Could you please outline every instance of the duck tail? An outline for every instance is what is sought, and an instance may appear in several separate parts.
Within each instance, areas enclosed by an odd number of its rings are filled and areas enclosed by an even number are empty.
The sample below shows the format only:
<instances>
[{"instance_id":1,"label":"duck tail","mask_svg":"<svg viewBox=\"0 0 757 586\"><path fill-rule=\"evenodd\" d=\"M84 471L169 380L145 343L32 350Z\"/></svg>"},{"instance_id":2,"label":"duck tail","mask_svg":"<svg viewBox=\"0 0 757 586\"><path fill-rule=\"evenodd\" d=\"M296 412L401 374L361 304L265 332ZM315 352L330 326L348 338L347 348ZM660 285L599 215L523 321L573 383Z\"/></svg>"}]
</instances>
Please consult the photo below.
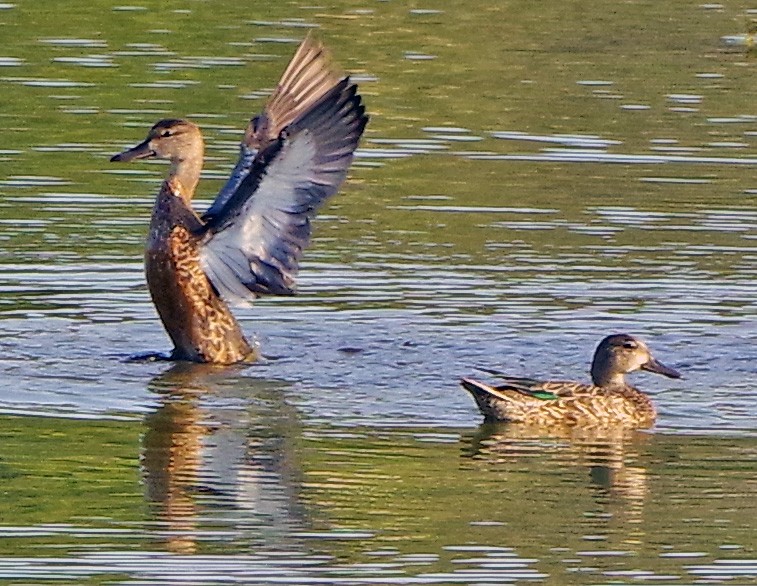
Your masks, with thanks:
<instances>
[{"instance_id":1,"label":"duck tail","mask_svg":"<svg viewBox=\"0 0 757 586\"><path fill-rule=\"evenodd\" d=\"M510 421L514 418L510 416L508 407L514 400L506 394L500 391L496 388L470 378L462 378L460 382L461 386L467 390L473 397L480 411L484 416L486 421Z\"/></svg>"}]
</instances>

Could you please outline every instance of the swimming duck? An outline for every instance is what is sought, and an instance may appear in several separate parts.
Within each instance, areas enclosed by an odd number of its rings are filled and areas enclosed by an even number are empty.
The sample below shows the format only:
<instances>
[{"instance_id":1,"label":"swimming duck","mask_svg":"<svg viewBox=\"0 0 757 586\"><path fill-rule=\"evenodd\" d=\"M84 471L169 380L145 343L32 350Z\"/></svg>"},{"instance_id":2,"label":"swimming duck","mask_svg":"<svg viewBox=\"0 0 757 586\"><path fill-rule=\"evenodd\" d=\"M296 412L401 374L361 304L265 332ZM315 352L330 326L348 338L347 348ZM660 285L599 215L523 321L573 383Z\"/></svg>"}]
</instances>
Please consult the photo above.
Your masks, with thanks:
<instances>
[{"instance_id":1,"label":"swimming duck","mask_svg":"<svg viewBox=\"0 0 757 586\"><path fill-rule=\"evenodd\" d=\"M254 360L255 353L228 305L247 302L262 294L293 295L298 264L311 236L310 220L326 199L335 194L344 180L368 118L356 85L332 66L323 45L312 36L307 36L298 48L261 114L251 119L241 144L239 159L228 180L206 212L200 217L191 206L203 163L204 145L200 129L192 122L181 119L165 119L155 123L142 143L110 158L116 163L149 158L169 159L170 167L153 208L145 254L146 278L153 302L174 347L168 359L223 364Z\"/></svg>"},{"instance_id":2,"label":"swimming duck","mask_svg":"<svg viewBox=\"0 0 757 586\"><path fill-rule=\"evenodd\" d=\"M494 387L466 377L461 380L462 386L472 394L486 421L504 421L546 425L560 424L575 425L609 424L633 427L649 427L654 423L656 416L655 408L649 397L626 382L625 374L641 369L679 379L680 373L655 359L644 342L628 334L615 334L604 338L596 349L591 367L592 385L569 381L543 381L527 378L510 377L500 371L480 369L505 381Z\"/></svg>"}]
</instances>

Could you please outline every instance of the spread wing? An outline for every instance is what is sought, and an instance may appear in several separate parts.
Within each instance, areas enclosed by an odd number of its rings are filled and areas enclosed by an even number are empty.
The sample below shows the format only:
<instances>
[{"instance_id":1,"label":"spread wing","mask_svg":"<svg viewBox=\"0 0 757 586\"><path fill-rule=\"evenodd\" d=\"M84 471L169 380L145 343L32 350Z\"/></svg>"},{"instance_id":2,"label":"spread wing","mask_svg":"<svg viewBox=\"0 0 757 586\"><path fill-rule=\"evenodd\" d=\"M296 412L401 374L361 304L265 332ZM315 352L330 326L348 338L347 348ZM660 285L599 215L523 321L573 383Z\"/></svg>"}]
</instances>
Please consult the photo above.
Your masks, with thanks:
<instances>
[{"instance_id":1,"label":"spread wing","mask_svg":"<svg viewBox=\"0 0 757 586\"><path fill-rule=\"evenodd\" d=\"M251 162L250 170L236 188L207 220L200 243L200 261L203 269L217 290L230 302L244 302L261 293L291 294L303 250L309 243L311 232L311 219L325 200L336 192L345 178L360 137L368 120L355 84L345 77L317 101L296 120L281 130L276 139L260 149Z\"/></svg>"},{"instance_id":2,"label":"spread wing","mask_svg":"<svg viewBox=\"0 0 757 586\"><path fill-rule=\"evenodd\" d=\"M261 114L251 119L247 127L240 149L239 159L227 182L220 191L211 207L203 214L203 220L207 221L218 215L252 169L254 158L259 151L277 140L282 130L300 117L311 108L330 90L338 84L342 76L333 66L329 55L323 45L312 34L308 34L295 53Z\"/></svg>"},{"instance_id":3,"label":"spread wing","mask_svg":"<svg viewBox=\"0 0 757 586\"><path fill-rule=\"evenodd\" d=\"M326 49L312 34L308 34L299 47L282 76L261 115L252 119L245 133L245 143L251 148L258 149L265 146L277 138L281 131L296 120L319 101L329 91L340 82L343 77L342 73L335 68Z\"/></svg>"}]
</instances>

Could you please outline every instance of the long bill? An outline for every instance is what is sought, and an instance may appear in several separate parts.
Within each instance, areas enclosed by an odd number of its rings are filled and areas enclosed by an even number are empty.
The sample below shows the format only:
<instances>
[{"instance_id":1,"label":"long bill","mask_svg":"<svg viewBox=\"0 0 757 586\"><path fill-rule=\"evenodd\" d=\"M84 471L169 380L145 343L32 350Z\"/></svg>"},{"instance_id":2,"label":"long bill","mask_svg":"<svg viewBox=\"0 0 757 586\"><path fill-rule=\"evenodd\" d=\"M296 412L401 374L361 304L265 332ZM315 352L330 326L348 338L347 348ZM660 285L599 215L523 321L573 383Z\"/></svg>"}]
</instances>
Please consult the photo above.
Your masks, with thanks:
<instances>
[{"instance_id":1,"label":"long bill","mask_svg":"<svg viewBox=\"0 0 757 586\"><path fill-rule=\"evenodd\" d=\"M128 162L133 160L149 158L155 157L157 154L151 147L150 142L152 142L148 139L139 144L134 147L113 156L110 160L112 162Z\"/></svg>"},{"instance_id":2,"label":"long bill","mask_svg":"<svg viewBox=\"0 0 757 586\"><path fill-rule=\"evenodd\" d=\"M667 366L653 358L649 358L651 359L640 367L643 370L663 375L670 378L680 378L681 374L676 370Z\"/></svg>"}]
</instances>

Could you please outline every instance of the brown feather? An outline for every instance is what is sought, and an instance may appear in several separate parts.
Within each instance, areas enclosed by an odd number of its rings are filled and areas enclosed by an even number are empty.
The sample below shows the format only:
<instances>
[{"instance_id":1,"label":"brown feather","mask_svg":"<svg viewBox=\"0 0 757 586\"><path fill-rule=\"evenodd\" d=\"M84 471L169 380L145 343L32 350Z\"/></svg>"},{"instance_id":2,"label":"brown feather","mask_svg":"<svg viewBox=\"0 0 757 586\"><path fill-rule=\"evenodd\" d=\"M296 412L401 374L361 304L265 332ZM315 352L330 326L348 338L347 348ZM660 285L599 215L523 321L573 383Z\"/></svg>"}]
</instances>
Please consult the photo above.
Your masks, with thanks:
<instances>
[{"instance_id":1,"label":"brown feather","mask_svg":"<svg viewBox=\"0 0 757 586\"><path fill-rule=\"evenodd\" d=\"M163 183L153 211L145 257L147 282L156 309L175 347L172 359L228 364L254 358L254 351L244 336L239 325L231 313L228 306L215 292L200 266L196 238L190 232L191 220L200 221L181 197L181 185L175 180L168 180ZM176 214L177 205L183 207L183 213Z\"/></svg>"},{"instance_id":2,"label":"brown feather","mask_svg":"<svg viewBox=\"0 0 757 586\"><path fill-rule=\"evenodd\" d=\"M648 427L654 423L656 415L654 406L647 396L631 386L605 388L569 382L549 381L542 383L538 388L558 395L559 399L540 399L503 385L494 387L472 379L463 378L461 383L473 396L480 410L487 420L521 422L526 422L537 425L552 425L556 424L583 425L606 421L634 427Z\"/></svg>"},{"instance_id":3,"label":"brown feather","mask_svg":"<svg viewBox=\"0 0 757 586\"><path fill-rule=\"evenodd\" d=\"M342 77L341 72L335 68L326 49L311 32L299 46L267 103L262 114L250 122L245 133L245 142L249 148L259 150L277 138L282 130L291 124L306 112L334 87L338 84Z\"/></svg>"}]
</instances>

